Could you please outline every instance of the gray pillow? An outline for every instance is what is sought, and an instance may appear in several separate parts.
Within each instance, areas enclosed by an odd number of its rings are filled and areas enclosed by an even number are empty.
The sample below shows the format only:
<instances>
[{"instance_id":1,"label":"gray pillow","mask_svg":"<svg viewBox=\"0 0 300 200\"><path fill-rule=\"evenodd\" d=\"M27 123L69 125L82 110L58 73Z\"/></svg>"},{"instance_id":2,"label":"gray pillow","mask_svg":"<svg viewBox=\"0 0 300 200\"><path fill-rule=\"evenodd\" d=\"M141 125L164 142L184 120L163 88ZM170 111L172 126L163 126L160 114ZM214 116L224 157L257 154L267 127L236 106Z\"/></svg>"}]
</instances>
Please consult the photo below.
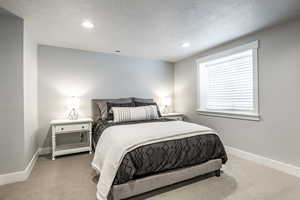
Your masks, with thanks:
<instances>
[{"instance_id":1,"label":"gray pillow","mask_svg":"<svg viewBox=\"0 0 300 200\"><path fill-rule=\"evenodd\" d=\"M97 101L98 111L99 109L101 119L103 120L107 120L108 116L107 115L107 102L116 103L122 104L123 103L131 103L134 101L130 98L121 98L119 99L105 99Z\"/></svg>"}]
</instances>

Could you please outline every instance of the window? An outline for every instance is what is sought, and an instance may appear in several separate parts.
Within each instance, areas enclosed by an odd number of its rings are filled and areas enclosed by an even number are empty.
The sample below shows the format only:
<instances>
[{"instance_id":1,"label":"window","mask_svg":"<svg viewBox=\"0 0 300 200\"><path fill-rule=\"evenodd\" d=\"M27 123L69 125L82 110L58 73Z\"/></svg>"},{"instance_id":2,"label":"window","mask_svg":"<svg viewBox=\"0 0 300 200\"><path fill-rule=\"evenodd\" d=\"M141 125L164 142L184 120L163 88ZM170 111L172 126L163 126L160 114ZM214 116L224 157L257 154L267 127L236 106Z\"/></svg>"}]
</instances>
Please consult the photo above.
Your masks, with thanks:
<instances>
[{"instance_id":1,"label":"window","mask_svg":"<svg viewBox=\"0 0 300 200\"><path fill-rule=\"evenodd\" d=\"M256 41L230 50L206 57L197 60L198 66L198 110L200 114L217 116L255 120L259 120L258 107L258 84L257 61L257 55L258 41Z\"/></svg>"}]
</instances>

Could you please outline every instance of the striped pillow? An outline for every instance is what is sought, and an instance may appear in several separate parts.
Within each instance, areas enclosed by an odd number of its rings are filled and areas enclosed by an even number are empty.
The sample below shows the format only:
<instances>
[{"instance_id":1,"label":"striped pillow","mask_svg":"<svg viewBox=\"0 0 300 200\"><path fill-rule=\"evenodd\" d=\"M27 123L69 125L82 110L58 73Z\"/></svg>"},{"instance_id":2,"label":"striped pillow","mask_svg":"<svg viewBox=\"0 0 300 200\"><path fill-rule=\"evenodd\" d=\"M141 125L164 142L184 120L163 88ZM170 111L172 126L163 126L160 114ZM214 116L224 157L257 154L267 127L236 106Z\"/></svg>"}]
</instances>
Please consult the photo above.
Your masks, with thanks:
<instances>
[{"instance_id":1,"label":"striped pillow","mask_svg":"<svg viewBox=\"0 0 300 200\"><path fill-rule=\"evenodd\" d=\"M144 120L148 120L159 119L158 113L157 111L157 107L152 105L152 106L131 107L112 107L112 109L114 117L114 122L122 122L131 121Z\"/></svg>"}]
</instances>

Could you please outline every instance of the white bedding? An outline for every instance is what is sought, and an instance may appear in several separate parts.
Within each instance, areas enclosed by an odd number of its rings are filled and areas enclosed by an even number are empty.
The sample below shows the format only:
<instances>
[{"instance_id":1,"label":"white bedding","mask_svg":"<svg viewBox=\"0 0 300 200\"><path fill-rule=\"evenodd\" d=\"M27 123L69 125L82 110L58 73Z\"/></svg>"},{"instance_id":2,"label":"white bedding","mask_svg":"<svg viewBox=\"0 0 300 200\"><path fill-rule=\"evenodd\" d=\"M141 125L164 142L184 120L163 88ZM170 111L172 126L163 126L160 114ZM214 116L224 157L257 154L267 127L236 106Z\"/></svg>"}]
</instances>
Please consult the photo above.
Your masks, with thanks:
<instances>
[{"instance_id":1,"label":"white bedding","mask_svg":"<svg viewBox=\"0 0 300 200\"><path fill-rule=\"evenodd\" d=\"M104 131L99 139L95 152L95 155L92 164L93 168L100 174L99 181L97 185L97 200L107 200L107 198L111 188L118 169L125 155L132 150L140 146L172 139L179 139L192 136L211 133L216 134L213 130L207 127L191 123L180 121L170 121L168 122L163 122L143 123L126 125L112 126L108 128Z\"/></svg>"}]
</instances>

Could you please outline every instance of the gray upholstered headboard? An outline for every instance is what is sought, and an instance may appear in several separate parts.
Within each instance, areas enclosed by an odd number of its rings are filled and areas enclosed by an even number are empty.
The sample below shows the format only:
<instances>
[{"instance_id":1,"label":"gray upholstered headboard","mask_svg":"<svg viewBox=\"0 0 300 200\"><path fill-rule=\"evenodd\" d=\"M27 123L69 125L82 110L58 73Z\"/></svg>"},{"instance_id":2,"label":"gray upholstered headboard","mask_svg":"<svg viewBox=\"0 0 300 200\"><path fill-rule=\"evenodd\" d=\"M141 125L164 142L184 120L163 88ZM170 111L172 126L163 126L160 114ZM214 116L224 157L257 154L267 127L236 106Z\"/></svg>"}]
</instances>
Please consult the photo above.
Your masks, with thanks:
<instances>
[{"instance_id":1,"label":"gray upholstered headboard","mask_svg":"<svg viewBox=\"0 0 300 200\"><path fill-rule=\"evenodd\" d=\"M131 102L135 101L136 102L140 102L151 103L155 101L152 99L148 99L132 97L127 97L129 98L110 99L92 99L91 102L92 118L95 120L101 119L101 115L99 107L99 104L106 104L108 102L117 102L115 103L126 102L131 101Z\"/></svg>"}]
</instances>

